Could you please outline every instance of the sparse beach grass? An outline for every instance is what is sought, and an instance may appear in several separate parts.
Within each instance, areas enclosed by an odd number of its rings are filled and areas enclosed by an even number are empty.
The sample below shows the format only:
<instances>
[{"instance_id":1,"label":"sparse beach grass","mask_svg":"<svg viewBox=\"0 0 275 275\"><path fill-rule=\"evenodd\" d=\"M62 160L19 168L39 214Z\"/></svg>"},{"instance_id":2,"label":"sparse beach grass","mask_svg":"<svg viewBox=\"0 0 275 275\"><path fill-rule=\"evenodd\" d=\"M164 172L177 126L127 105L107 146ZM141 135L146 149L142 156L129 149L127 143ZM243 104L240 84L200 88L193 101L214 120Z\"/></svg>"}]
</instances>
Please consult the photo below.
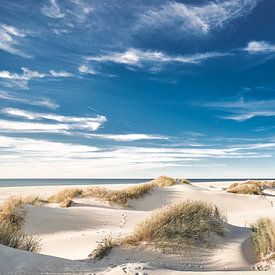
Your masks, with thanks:
<instances>
[{"instance_id":1,"label":"sparse beach grass","mask_svg":"<svg viewBox=\"0 0 275 275\"><path fill-rule=\"evenodd\" d=\"M26 212L23 206L25 204L30 204L34 205L42 203L40 197L28 197L24 198L20 197L10 197L1 205L0 210L0 244L15 248L32 252L35 252L39 251L39 240L35 237L29 235L23 232L22 227L24 223L25 219Z\"/></svg>"},{"instance_id":2,"label":"sparse beach grass","mask_svg":"<svg viewBox=\"0 0 275 275\"><path fill-rule=\"evenodd\" d=\"M262 195L263 193L263 188L261 184L259 182L255 181L245 181L247 182L239 183L235 183L230 185L226 190L227 192L232 193L240 194L257 195Z\"/></svg>"},{"instance_id":3,"label":"sparse beach grass","mask_svg":"<svg viewBox=\"0 0 275 275\"><path fill-rule=\"evenodd\" d=\"M252 224L252 237L251 235L252 242L252 246L257 256L259 261L268 261L272 259L275 259L275 219L274 219L266 217L258 219L256 223Z\"/></svg>"},{"instance_id":4,"label":"sparse beach grass","mask_svg":"<svg viewBox=\"0 0 275 275\"><path fill-rule=\"evenodd\" d=\"M83 192L83 190L79 188L66 188L49 197L47 201L50 203L62 203L66 200L76 198L81 196Z\"/></svg>"},{"instance_id":5,"label":"sparse beach grass","mask_svg":"<svg viewBox=\"0 0 275 275\"><path fill-rule=\"evenodd\" d=\"M124 245L131 245L145 244L152 245L166 252L170 252L179 251L187 247L192 248L201 248L199 247L209 248L215 246L215 238L218 236L223 237L228 232L226 228L226 218L218 208L214 205L199 201L188 201L183 202L166 206L156 210L143 222L138 225L133 233L121 239L104 239L98 246L89 256L94 259L100 259L109 253L113 247Z\"/></svg>"},{"instance_id":6,"label":"sparse beach grass","mask_svg":"<svg viewBox=\"0 0 275 275\"><path fill-rule=\"evenodd\" d=\"M209 247L213 245L215 236L224 236L227 231L225 225L226 218L217 207L211 204L199 201L186 201L179 203L165 206L153 212L151 216L142 223L138 225L135 231L127 240L129 243L146 242L152 243L156 245L167 246L173 245L177 247L191 246L204 247Z\"/></svg>"}]
</instances>

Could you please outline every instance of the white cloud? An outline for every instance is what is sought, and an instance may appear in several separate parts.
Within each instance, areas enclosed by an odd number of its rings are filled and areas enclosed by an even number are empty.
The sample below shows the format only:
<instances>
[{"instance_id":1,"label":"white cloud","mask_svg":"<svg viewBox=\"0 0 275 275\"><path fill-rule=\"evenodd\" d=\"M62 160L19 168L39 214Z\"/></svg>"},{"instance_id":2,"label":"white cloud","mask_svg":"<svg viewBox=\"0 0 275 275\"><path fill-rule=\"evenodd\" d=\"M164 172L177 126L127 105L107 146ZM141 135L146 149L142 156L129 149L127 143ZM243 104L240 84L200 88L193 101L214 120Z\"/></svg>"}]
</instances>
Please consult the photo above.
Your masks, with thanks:
<instances>
[{"instance_id":1,"label":"white cloud","mask_svg":"<svg viewBox=\"0 0 275 275\"><path fill-rule=\"evenodd\" d=\"M144 51L137 49L131 48L124 52L118 53L113 53L105 55L97 56L90 56L86 58L88 61L103 62L111 62L128 65L140 65L143 63L169 63L173 62L184 63L197 64L208 59L221 57L229 54L225 53L212 52L204 53L200 53L191 55L187 55L183 56L184 55L171 56L159 51Z\"/></svg>"},{"instance_id":2,"label":"white cloud","mask_svg":"<svg viewBox=\"0 0 275 275\"><path fill-rule=\"evenodd\" d=\"M88 137L92 137L104 139L108 139L116 141L128 142L132 141L143 140L166 140L169 138L162 136L157 135L139 134L90 134L86 136Z\"/></svg>"},{"instance_id":3,"label":"white cloud","mask_svg":"<svg viewBox=\"0 0 275 275\"><path fill-rule=\"evenodd\" d=\"M0 26L0 49L10 53L24 57L30 57L30 56L26 54L18 48L19 44L19 40L20 38L24 38L27 34L25 32L14 27L7 25L3 24L1 25Z\"/></svg>"},{"instance_id":4,"label":"white cloud","mask_svg":"<svg viewBox=\"0 0 275 275\"><path fill-rule=\"evenodd\" d=\"M224 1L208 1L205 5L186 4L173 1L156 8L151 9L142 14L139 21L139 27L149 27L147 26L158 28L162 26L174 26L182 33L189 35L197 35L206 34L216 28L220 28L234 19L245 16L252 11L260 0L226 0Z\"/></svg>"},{"instance_id":5,"label":"white cloud","mask_svg":"<svg viewBox=\"0 0 275 275\"><path fill-rule=\"evenodd\" d=\"M250 54L254 54L269 53L275 52L275 44L271 44L267 42L263 41L251 41L251 43L250 41L245 49L244 47L244 51L246 51L250 53Z\"/></svg>"},{"instance_id":6,"label":"white cloud","mask_svg":"<svg viewBox=\"0 0 275 275\"><path fill-rule=\"evenodd\" d=\"M275 115L275 111L253 111L255 112L250 112L239 114L237 114L225 116L222 118L226 119L240 121L245 121L255 117L274 117Z\"/></svg>"},{"instance_id":7,"label":"white cloud","mask_svg":"<svg viewBox=\"0 0 275 275\"><path fill-rule=\"evenodd\" d=\"M73 75L74 74L64 71L58 71L50 70L49 73L54 77L62 77L60 78L72 77Z\"/></svg>"},{"instance_id":8,"label":"white cloud","mask_svg":"<svg viewBox=\"0 0 275 275\"><path fill-rule=\"evenodd\" d=\"M59 6L57 0L48 0L47 3L42 6L41 10L44 15L53 18L61 18L65 16L66 15L62 12L61 11Z\"/></svg>"},{"instance_id":9,"label":"white cloud","mask_svg":"<svg viewBox=\"0 0 275 275\"><path fill-rule=\"evenodd\" d=\"M35 79L42 79L48 77L61 78L70 77L74 76L70 73L65 71L58 71L50 70L49 73L42 73L37 71L33 71L25 67L22 67L22 72L21 74L9 72L10 71L0 71L0 79L4 79L4 80L3 84L9 87L18 87L24 89L28 89L28 85L30 80Z\"/></svg>"},{"instance_id":10,"label":"white cloud","mask_svg":"<svg viewBox=\"0 0 275 275\"><path fill-rule=\"evenodd\" d=\"M56 109L60 106L58 104L47 98L25 97L27 96L23 95L19 95L14 93L9 93L2 91L0 91L0 99L2 99L10 101L17 102L25 104L37 106L46 107L50 109Z\"/></svg>"},{"instance_id":11,"label":"white cloud","mask_svg":"<svg viewBox=\"0 0 275 275\"><path fill-rule=\"evenodd\" d=\"M156 168L175 167L179 167L181 174L183 167L200 166L216 166L211 160L219 160L219 165L225 165L221 159L248 159L271 158L271 149L275 147L275 143L250 144L245 146L232 148L204 148L197 149L191 148L143 147L117 147L101 148L89 145L85 145L73 143L67 143L29 138L20 138L0 136L1 151L0 160L0 174L6 176L13 176L15 167L17 177L27 176L36 177L42 175L46 177L50 174L54 176L72 177L81 176L83 177L109 175L124 176L132 170L132 176L137 176L138 171L146 172ZM263 150L267 150L268 154Z\"/></svg>"},{"instance_id":12,"label":"white cloud","mask_svg":"<svg viewBox=\"0 0 275 275\"><path fill-rule=\"evenodd\" d=\"M7 115L24 118L30 120L44 120L58 122L52 125L56 125L57 130L80 130L95 131L107 121L107 117L100 115L93 117L86 117L66 116L49 113L41 113L31 112L19 109L11 108L4 108L1 112ZM11 124L10 130L17 130L16 129L15 124ZM31 126L28 124L26 127L26 131L29 131ZM37 127L37 123L32 123L33 127ZM2 125L4 125L7 127L10 125L6 123ZM20 130L23 130L23 124ZM47 123L46 123L45 125L51 125ZM8 128L5 130L9 130ZM0 127L1 130L1 124ZM10 121L5 121L8 122Z\"/></svg>"},{"instance_id":13,"label":"white cloud","mask_svg":"<svg viewBox=\"0 0 275 275\"><path fill-rule=\"evenodd\" d=\"M199 105L219 110L221 110L231 113L220 118L239 121L245 121L251 119L255 117L271 117L275 116L275 100L244 100L242 97L241 99L234 101L214 102L210 102Z\"/></svg>"},{"instance_id":14,"label":"white cloud","mask_svg":"<svg viewBox=\"0 0 275 275\"><path fill-rule=\"evenodd\" d=\"M23 122L4 120L0 119L0 130L4 132L4 131L11 132L20 132L18 133L27 132L41 132L56 133L60 133L60 132L64 133L68 131L69 130L69 126L65 124L59 124L39 123L35 123Z\"/></svg>"},{"instance_id":15,"label":"white cloud","mask_svg":"<svg viewBox=\"0 0 275 275\"><path fill-rule=\"evenodd\" d=\"M91 74L96 75L97 73L95 70L85 65L81 65L81 67L80 65L78 69L79 71L79 72L87 74Z\"/></svg>"}]
</instances>

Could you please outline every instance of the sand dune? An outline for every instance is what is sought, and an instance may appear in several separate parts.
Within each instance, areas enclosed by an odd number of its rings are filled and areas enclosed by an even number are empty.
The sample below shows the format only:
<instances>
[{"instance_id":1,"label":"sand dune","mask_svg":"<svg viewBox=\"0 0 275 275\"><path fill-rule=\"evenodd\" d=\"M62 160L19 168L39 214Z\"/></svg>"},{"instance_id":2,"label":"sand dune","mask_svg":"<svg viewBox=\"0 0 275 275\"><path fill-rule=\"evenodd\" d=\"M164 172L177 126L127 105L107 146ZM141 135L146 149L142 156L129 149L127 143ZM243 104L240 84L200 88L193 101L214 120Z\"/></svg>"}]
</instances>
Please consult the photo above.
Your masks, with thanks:
<instances>
[{"instance_id":1,"label":"sand dune","mask_svg":"<svg viewBox=\"0 0 275 275\"><path fill-rule=\"evenodd\" d=\"M24 231L30 234L37 236L41 239L42 247L40 254L25 252L6 247L0 245L0 272L14 272L18 270L28 272L61 272L87 274L84 272L96 272L100 274L137 274L178 274L180 270L187 274L192 271L215 274L231 274L227 271L233 271L233 274L254 274L252 267L256 260L255 256L250 246L249 240L250 232L249 225L260 217L264 216L275 217L275 198L273 189L267 189L264 197L249 195L240 195L227 193L222 189L231 183L202 183L194 185L180 184L165 188L156 188L150 195L138 200L130 201L132 208L113 207L104 202L88 198L76 198L72 207L68 208L61 208L55 204L49 204L41 206L26 206L27 213ZM155 249L140 247L132 248L122 247L114 248L110 254L101 260L92 262L88 257L89 253L96 247L99 241L106 237L125 236L133 231L136 225L150 215L153 210L167 204L183 201L188 199L199 200L216 204L227 216L229 233L226 238L220 239L215 249L195 249L184 254L164 254ZM19 194L24 195L37 194L48 196L65 187L44 187L35 188L31 187L9 187L1 188L0 202L11 195ZM262 274L274 274L275 270L261 273ZM236 271L247 271L248 273L236 273ZM110 188L122 188L122 186L113 186Z\"/></svg>"}]
</instances>

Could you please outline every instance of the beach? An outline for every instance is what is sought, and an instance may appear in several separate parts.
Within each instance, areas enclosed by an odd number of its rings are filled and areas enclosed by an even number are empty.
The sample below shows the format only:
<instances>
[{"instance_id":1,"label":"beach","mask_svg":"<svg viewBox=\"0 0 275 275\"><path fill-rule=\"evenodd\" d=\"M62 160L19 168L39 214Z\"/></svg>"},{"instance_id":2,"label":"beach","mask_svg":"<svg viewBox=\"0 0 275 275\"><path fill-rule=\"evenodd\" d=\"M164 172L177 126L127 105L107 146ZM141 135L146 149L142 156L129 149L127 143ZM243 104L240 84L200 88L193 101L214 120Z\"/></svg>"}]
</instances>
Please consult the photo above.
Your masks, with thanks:
<instances>
[{"instance_id":1,"label":"beach","mask_svg":"<svg viewBox=\"0 0 275 275\"><path fill-rule=\"evenodd\" d=\"M39 238L41 243L41 249L39 253L32 253L3 246L0 246L0 272L19 272L47 273L112 274L179 274L191 274L188 272L197 272L207 274L226 274L231 271L235 274L254 274L261 271L253 271L253 266L256 262L256 256L249 244L249 239L251 232L249 226L261 217L275 217L275 190L271 188L266 190L264 196L234 194L225 192L225 188L233 182L206 182L183 184L178 184L163 188L155 188L149 195L137 200L131 200L130 207L123 207L111 205L95 198L74 198L72 207L62 208L56 204L50 204L38 206L32 205L25 205L26 215L24 226L24 232ZM104 258L96 261L89 259L88 255L95 249L100 241L111 236L113 238L126 236L132 232L138 224L148 217L158 207L187 200L198 200L214 204L226 215L229 232L226 237L221 240L215 248L190 250L185 255L164 253L158 250L141 246L131 247L116 247ZM67 187L65 186L48 186L26 187L1 187L0 203L4 202L9 196L28 196L32 195L49 196ZM116 185L103 186L118 191L131 185ZM271 265L271 271L266 271L267 275L275 271Z\"/></svg>"}]
</instances>

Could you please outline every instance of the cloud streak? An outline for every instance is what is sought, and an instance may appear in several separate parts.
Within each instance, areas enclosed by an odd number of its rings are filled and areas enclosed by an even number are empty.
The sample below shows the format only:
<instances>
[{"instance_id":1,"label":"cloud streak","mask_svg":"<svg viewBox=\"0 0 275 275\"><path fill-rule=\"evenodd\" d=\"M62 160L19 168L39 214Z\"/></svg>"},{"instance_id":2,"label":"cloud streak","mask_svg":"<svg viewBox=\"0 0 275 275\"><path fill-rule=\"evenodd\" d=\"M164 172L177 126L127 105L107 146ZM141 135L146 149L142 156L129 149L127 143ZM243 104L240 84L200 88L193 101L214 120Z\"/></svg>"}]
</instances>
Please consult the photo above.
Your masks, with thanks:
<instances>
[{"instance_id":1,"label":"cloud streak","mask_svg":"<svg viewBox=\"0 0 275 275\"><path fill-rule=\"evenodd\" d=\"M6 100L8 101L21 103L31 105L37 106L46 107L50 109L55 109L59 108L59 105L53 101L47 98L27 97L23 95L19 95L14 93L9 92L9 93L2 91L0 91L0 99Z\"/></svg>"},{"instance_id":2,"label":"cloud streak","mask_svg":"<svg viewBox=\"0 0 275 275\"><path fill-rule=\"evenodd\" d=\"M243 17L250 13L256 6L260 0L232 0L230 1L226 0L224 1L209 1L203 5L194 5L177 2L170 2L159 7L148 10L141 15L138 24L138 28L146 28L150 27L156 29L176 26L180 33L191 36L194 35L204 35L217 28L222 28L233 20L239 18Z\"/></svg>"},{"instance_id":3,"label":"cloud streak","mask_svg":"<svg viewBox=\"0 0 275 275\"><path fill-rule=\"evenodd\" d=\"M246 51L251 54L262 54L271 53L275 53L275 44L272 44L268 42L262 41L251 41L251 43L250 41L245 49L244 47L244 51Z\"/></svg>"},{"instance_id":4,"label":"cloud streak","mask_svg":"<svg viewBox=\"0 0 275 275\"><path fill-rule=\"evenodd\" d=\"M19 49L20 39L24 38L27 34L25 32L14 27L9 25L2 24L1 26L0 24L0 49L7 52L11 54L18 55L22 57L28 58L31 57Z\"/></svg>"},{"instance_id":5,"label":"cloud streak","mask_svg":"<svg viewBox=\"0 0 275 275\"><path fill-rule=\"evenodd\" d=\"M87 61L99 62L104 63L109 62L121 64L126 65L131 65L138 66L150 63L179 63L194 64L198 64L209 59L212 59L222 57L228 55L228 53L210 52L204 53L200 53L189 55L179 55L175 56L166 54L160 51L151 51L149 50L145 51L138 49L131 48L123 52L117 52L104 55L94 56L90 56L86 57Z\"/></svg>"},{"instance_id":6,"label":"cloud streak","mask_svg":"<svg viewBox=\"0 0 275 275\"><path fill-rule=\"evenodd\" d=\"M74 76L71 73L63 71L58 71L50 70L49 73L42 73L37 71L33 71L25 67L21 67L22 72L21 74L17 73L13 73L8 71L0 71L0 79L4 80L3 84L6 86L11 87L18 87L22 89L28 89L29 81L35 79L40 79L52 77L55 78L63 78L70 77Z\"/></svg>"},{"instance_id":7,"label":"cloud streak","mask_svg":"<svg viewBox=\"0 0 275 275\"><path fill-rule=\"evenodd\" d=\"M49 113L43 113L31 112L19 109L13 108L4 108L1 112L9 116L18 117L23 118L29 120L45 121L48 123L39 123L35 122L33 123L17 122L5 120L2 120L0 124L0 129L7 131L19 131L32 132L47 131L47 126L50 132L70 131L74 130L97 131L107 120L106 116L98 115L94 117L88 117L66 116ZM47 122L56 122L51 124Z\"/></svg>"}]
</instances>

